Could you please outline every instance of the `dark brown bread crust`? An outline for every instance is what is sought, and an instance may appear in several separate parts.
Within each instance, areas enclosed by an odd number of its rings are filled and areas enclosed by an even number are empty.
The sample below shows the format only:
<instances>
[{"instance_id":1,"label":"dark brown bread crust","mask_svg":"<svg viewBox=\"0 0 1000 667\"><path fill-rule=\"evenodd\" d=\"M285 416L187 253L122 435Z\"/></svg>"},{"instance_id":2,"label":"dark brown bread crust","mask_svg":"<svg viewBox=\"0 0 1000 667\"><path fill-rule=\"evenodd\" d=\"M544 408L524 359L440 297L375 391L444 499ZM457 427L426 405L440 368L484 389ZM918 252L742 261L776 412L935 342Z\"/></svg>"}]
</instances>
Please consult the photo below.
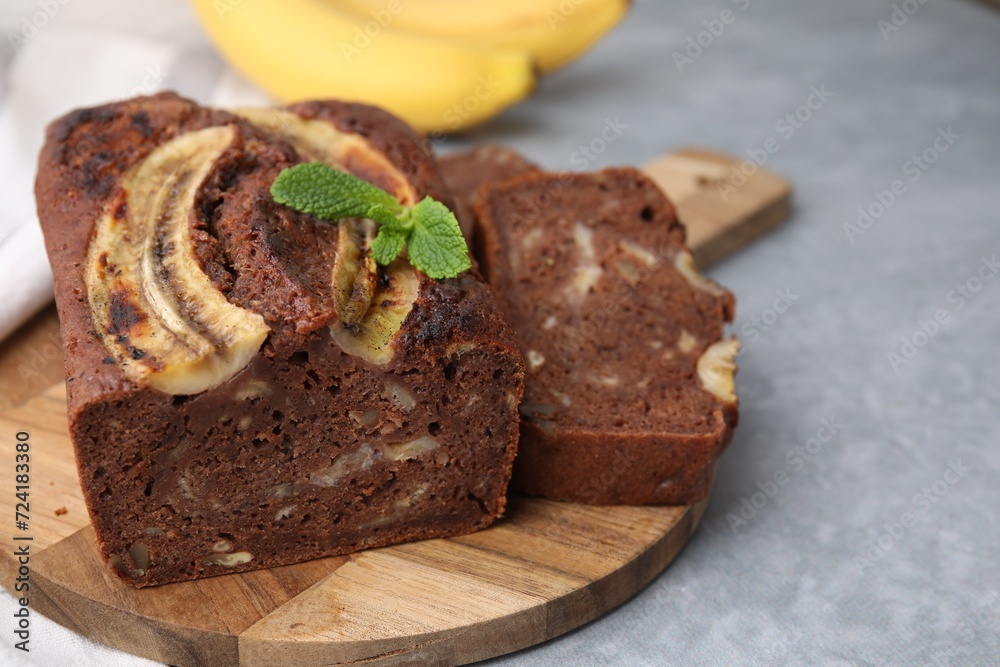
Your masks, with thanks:
<instances>
[{"instance_id":1,"label":"dark brown bread crust","mask_svg":"<svg viewBox=\"0 0 1000 667\"><path fill-rule=\"evenodd\" d=\"M103 363L108 353L93 332L84 281L83 259L97 218L124 172L159 145L180 133L235 121L235 117L225 112L203 109L192 103L169 93L117 104L77 110L55 121L48 127L46 141L41 152L35 190L38 212L54 277L57 308L59 312L66 370L70 418L85 404L111 395L118 397L134 389L117 366Z\"/></svg>"},{"instance_id":2,"label":"dark brown bread crust","mask_svg":"<svg viewBox=\"0 0 1000 667\"><path fill-rule=\"evenodd\" d=\"M673 258L685 250L683 229L670 203L653 182L635 169L611 169L591 174L531 173L481 187L475 207L481 266L517 333L528 363L518 459L515 464L514 488L533 495L594 504L689 504L705 497L710 488L714 463L730 440L738 418L738 403L722 401L701 387L695 365L708 346L722 338L724 323L733 320L734 300L729 291L696 287L673 267ZM589 270L599 276L582 295L573 295L574 280L586 281ZM621 246L623 239L640 248L638 256ZM641 250L649 252L654 269L643 264Z\"/></svg>"},{"instance_id":3,"label":"dark brown bread crust","mask_svg":"<svg viewBox=\"0 0 1000 667\"><path fill-rule=\"evenodd\" d=\"M338 248L333 226L275 205L266 191L280 169L301 161L293 147L229 113L205 108L169 93L72 112L49 127L36 182L38 209L53 270L65 351L70 425L81 481L103 555L134 585L143 586L285 564L404 541L465 533L488 525L502 514L516 446L523 367L508 325L476 271L442 282L421 277L419 296L396 339L394 359L381 368L341 351L329 334L336 320L328 276ZM122 174L170 137L215 125L233 125L238 136L201 188L191 223L202 267L232 303L262 314L272 332L251 364L223 385L194 396L170 396L132 382L109 355L92 323L84 279L84 262L96 219L120 193ZM289 108L303 117L324 119L343 131L360 133L404 174L418 195L448 198L433 161L412 159L427 153L426 143L403 124L376 108L336 102L310 102ZM219 542L254 558L230 567L205 561ZM430 453L390 458L393 445L431 437L437 444ZM377 183L378 174L359 173Z\"/></svg>"},{"instance_id":4,"label":"dark brown bread crust","mask_svg":"<svg viewBox=\"0 0 1000 667\"><path fill-rule=\"evenodd\" d=\"M476 244L474 206L480 186L486 183L498 183L509 178L522 174L539 172L540 168L512 149L497 145L483 145L472 149L440 157L438 161L443 179L454 195L457 207L454 209L462 227L462 231L477 257L479 253Z\"/></svg>"},{"instance_id":5,"label":"dark brown bread crust","mask_svg":"<svg viewBox=\"0 0 1000 667\"><path fill-rule=\"evenodd\" d=\"M422 195L430 196L445 204L454 211L456 207L451 191L445 185L441 175L439 165L426 139L416 133L400 119L381 109L358 103L319 101L310 101L290 105L287 109L304 118L328 121L342 131L357 134L364 137L384 154L415 186Z\"/></svg>"}]
</instances>

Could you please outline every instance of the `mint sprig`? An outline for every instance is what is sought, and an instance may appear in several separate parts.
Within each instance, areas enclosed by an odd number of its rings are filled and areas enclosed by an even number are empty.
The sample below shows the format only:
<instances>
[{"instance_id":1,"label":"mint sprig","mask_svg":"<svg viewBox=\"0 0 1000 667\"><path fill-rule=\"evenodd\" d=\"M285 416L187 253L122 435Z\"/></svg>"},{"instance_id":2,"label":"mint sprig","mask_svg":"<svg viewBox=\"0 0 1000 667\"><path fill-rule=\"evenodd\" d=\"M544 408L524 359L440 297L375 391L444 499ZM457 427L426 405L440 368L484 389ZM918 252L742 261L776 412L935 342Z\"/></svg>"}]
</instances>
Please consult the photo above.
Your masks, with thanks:
<instances>
[{"instance_id":1,"label":"mint sprig","mask_svg":"<svg viewBox=\"0 0 1000 667\"><path fill-rule=\"evenodd\" d=\"M466 243L454 214L440 202L428 197L411 207L402 205L393 195L359 178L319 162L298 164L282 171L271 186L270 192L276 202L325 220L336 221L350 217L367 218L381 225L371 247L372 256L380 265L389 265L407 248L407 256L412 265L434 279L452 278L471 267Z\"/></svg>"}]
</instances>

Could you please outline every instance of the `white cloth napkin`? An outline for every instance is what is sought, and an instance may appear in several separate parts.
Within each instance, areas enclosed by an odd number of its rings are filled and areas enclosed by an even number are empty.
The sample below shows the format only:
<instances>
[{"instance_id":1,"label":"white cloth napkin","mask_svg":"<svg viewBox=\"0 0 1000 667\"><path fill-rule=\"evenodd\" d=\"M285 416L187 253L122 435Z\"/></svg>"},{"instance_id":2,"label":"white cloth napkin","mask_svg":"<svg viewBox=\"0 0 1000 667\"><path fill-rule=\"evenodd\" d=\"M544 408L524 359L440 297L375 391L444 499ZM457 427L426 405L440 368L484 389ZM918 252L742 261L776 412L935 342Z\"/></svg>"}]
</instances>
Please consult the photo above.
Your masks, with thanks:
<instances>
[{"instance_id":1,"label":"white cloth napkin","mask_svg":"<svg viewBox=\"0 0 1000 667\"><path fill-rule=\"evenodd\" d=\"M181 0L48 0L4 0L0 5L0 341L52 299L52 279L35 213L33 186L37 158L47 122L73 109L169 88L214 106L239 106L267 104L268 97L225 67L205 39L188 5ZM0 665L23 667L151 666L156 664L100 645L33 613L29 654L15 649L11 623L0 637ZM0 594L0 618L11 619L17 602L4 590Z\"/></svg>"},{"instance_id":2,"label":"white cloth napkin","mask_svg":"<svg viewBox=\"0 0 1000 667\"><path fill-rule=\"evenodd\" d=\"M64 628L35 612L31 612L28 649L27 653L15 648L13 643L22 641L12 633L13 626L8 622L9 629L0 640L0 665L8 667L162 667L162 664L134 656L112 649ZM16 600L5 590L0 595L0 615L5 619L11 619L18 608Z\"/></svg>"},{"instance_id":3,"label":"white cloth napkin","mask_svg":"<svg viewBox=\"0 0 1000 667\"><path fill-rule=\"evenodd\" d=\"M41 230L33 219L14 226L12 233L0 240L0 340L2 340L52 298L52 275L46 258Z\"/></svg>"}]
</instances>

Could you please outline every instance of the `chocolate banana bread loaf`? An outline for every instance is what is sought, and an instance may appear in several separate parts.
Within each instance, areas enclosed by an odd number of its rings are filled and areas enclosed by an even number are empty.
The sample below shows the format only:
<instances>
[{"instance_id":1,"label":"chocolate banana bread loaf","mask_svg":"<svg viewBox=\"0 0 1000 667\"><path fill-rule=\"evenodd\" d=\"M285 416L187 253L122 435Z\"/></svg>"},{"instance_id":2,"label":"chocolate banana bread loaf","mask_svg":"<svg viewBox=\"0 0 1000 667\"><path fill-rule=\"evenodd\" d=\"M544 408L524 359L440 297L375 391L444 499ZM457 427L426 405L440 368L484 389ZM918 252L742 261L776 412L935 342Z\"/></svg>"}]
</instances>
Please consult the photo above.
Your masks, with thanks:
<instances>
[{"instance_id":1,"label":"chocolate banana bread loaf","mask_svg":"<svg viewBox=\"0 0 1000 667\"><path fill-rule=\"evenodd\" d=\"M698 274L685 243L685 233L670 202L651 180L635 169L611 169L596 173L564 174L533 172L498 182L507 165L492 171L480 162L481 183L450 182L459 200L475 189L479 260L514 328L527 361L519 454L515 464L514 489L549 498L597 504L689 504L708 495L715 461L730 440L737 421L738 405L733 386L737 341L723 338L724 326L735 314L732 294Z\"/></svg>"},{"instance_id":2,"label":"chocolate banana bread loaf","mask_svg":"<svg viewBox=\"0 0 1000 667\"><path fill-rule=\"evenodd\" d=\"M524 366L505 319L480 276L473 270L448 280L433 281L401 259L386 267L377 267L367 251L373 232L370 221L324 222L275 203L268 190L280 170L303 161L320 160L376 184L410 205L428 195L452 204L433 162L404 159L428 148L407 126L379 109L340 102L308 102L281 109L233 113L204 108L170 93L72 112L49 126L36 183L38 209L53 270L65 349L69 420L81 482L102 554L121 577L142 586L286 564L404 541L466 533L488 526L502 514L517 441Z\"/></svg>"}]
</instances>

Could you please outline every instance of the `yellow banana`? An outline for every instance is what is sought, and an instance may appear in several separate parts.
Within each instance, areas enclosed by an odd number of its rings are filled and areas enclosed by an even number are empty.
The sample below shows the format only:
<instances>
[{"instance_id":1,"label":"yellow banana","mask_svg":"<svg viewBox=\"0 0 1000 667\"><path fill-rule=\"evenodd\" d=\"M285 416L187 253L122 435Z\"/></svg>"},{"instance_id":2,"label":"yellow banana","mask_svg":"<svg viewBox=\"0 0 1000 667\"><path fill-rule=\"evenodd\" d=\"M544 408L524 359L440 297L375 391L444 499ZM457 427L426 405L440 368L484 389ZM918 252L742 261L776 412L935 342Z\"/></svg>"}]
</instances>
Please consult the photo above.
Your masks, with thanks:
<instances>
[{"instance_id":1,"label":"yellow banana","mask_svg":"<svg viewBox=\"0 0 1000 667\"><path fill-rule=\"evenodd\" d=\"M321 98L339 98L378 105L401 117L420 131L457 131L484 121L533 92L536 82L536 67L529 52L489 49L420 36L359 22L356 17L321 0L190 0L193 8L216 46L233 66L274 96L285 102Z\"/></svg>"},{"instance_id":2,"label":"yellow banana","mask_svg":"<svg viewBox=\"0 0 1000 667\"><path fill-rule=\"evenodd\" d=\"M410 0L324 0L331 4L353 12L364 24L384 26L390 29L446 38L465 43L503 49L522 49L532 53L543 71L549 71L564 65L578 57L614 26L626 14L630 0Z\"/></svg>"},{"instance_id":3,"label":"yellow banana","mask_svg":"<svg viewBox=\"0 0 1000 667\"><path fill-rule=\"evenodd\" d=\"M195 394L227 381L251 361L270 331L262 316L231 304L200 267L194 253L188 220L197 192L217 160L235 138L232 127L213 127L181 135L160 146L128 173L123 181L124 199L114 202L98 221L88 251L85 280L95 328L101 335L106 348L130 379L170 394Z\"/></svg>"},{"instance_id":4,"label":"yellow banana","mask_svg":"<svg viewBox=\"0 0 1000 667\"><path fill-rule=\"evenodd\" d=\"M399 258L386 268L382 279L375 284L375 292L369 296L369 306L358 321L350 325L342 320L331 327L331 335L344 352L361 357L376 365L385 365L395 356L392 343L419 295L420 280L416 271L405 258ZM334 275L335 281L341 276ZM335 289L340 286L335 283Z\"/></svg>"},{"instance_id":5,"label":"yellow banana","mask_svg":"<svg viewBox=\"0 0 1000 667\"><path fill-rule=\"evenodd\" d=\"M86 259L85 279L92 320L108 352L131 380L173 395L194 395L228 381L251 362L271 330L261 315L230 303L199 264L189 221L200 188L224 152L233 144L237 133L232 126L215 126L179 135L159 146L124 175L121 192L110 202L96 224ZM376 233L375 224L367 220L343 221L330 281L336 300L337 322L330 327L334 338L348 354L361 356L375 364L385 364L393 358L393 342L419 293L420 279L415 269L403 258L380 270L367 250ZM237 112L254 124L291 142L302 155L318 158L333 166L364 161L382 170L402 200L413 202L417 198L405 176L357 135L342 133L324 121L306 120L282 110L254 109Z\"/></svg>"}]
</instances>

